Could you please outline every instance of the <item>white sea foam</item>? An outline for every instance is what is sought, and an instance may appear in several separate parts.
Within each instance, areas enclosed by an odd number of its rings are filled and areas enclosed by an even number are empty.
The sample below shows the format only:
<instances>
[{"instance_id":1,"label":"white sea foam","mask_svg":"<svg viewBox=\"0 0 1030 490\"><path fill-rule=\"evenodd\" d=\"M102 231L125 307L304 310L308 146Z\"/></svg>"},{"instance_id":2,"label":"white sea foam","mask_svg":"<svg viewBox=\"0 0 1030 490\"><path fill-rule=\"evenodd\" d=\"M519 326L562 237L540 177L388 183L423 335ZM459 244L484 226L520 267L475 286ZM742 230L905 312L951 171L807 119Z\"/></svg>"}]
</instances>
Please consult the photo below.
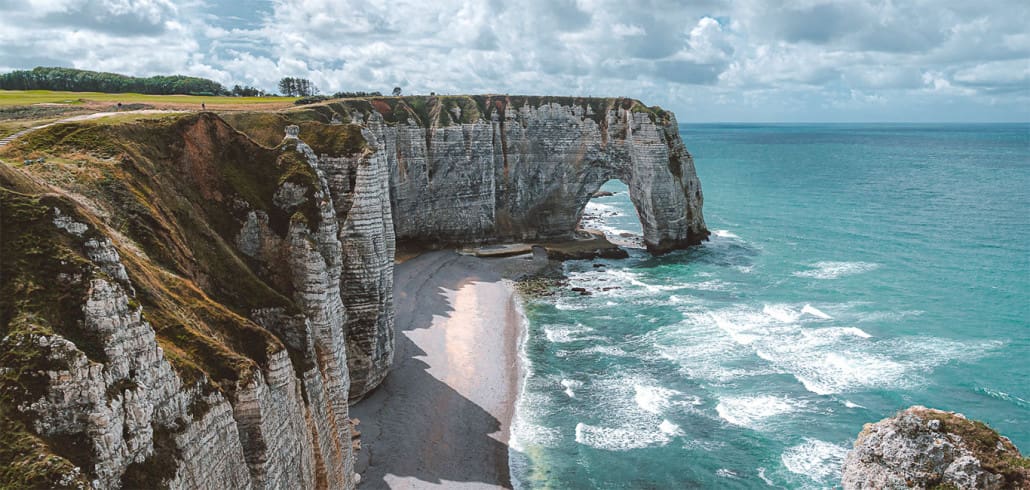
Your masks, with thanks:
<instances>
[{"instance_id":1,"label":"white sea foam","mask_svg":"<svg viewBox=\"0 0 1030 490\"><path fill-rule=\"evenodd\" d=\"M801 314L807 314L823 319L832 319L831 316L814 307L807 303L801 310Z\"/></svg>"},{"instance_id":2,"label":"white sea foam","mask_svg":"<svg viewBox=\"0 0 1030 490\"><path fill-rule=\"evenodd\" d=\"M664 420L659 424L659 431L669 436L678 436L683 434L683 433L679 426L673 423L666 419L662 419Z\"/></svg>"},{"instance_id":3,"label":"white sea foam","mask_svg":"<svg viewBox=\"0 0 1030 490\"><path fill-rule=\"evenodd\" d=\"M584 336L582 334L593 331L593 329L582 324L578 324L574 326L552 326L544 327L544 332L547 339L553 343L566 343L581 340L586 340L597 339L600 337Z\"/></svg>"},{"instance_id":4,"label":"white sea foam","mask_svg":"<svg viewBox=\"0 0 1030 490\"><path fill-rule=\"evenodd\" d=\"M895 322L907 317L914 316L921 316L924 312L920 310L904 310L902 311L886 311L874 312L863 314L857 319L857 322L865 323L866 322Z\"/></svg>"},{"instance_id":5,"label":"white sea foam","mask_svg":"<svg viewBox=\"0 0 1030 490\"><path fill-rule=\"evenodd\" d=\"M716 475L720 477L734 479L740 479L739 475L734 471L726 468L721 468L716 471Z\"/></svg>"},{"instance_id":6,"label":"white sea foam","mask_svg":"<svg viewBox=\"0 0 1030 490\"><path fill-rule=\"evenodd\" d=\"M622 349L616 346L599 345L595 345L577 352L581 353L596 354L602 354L612 356L628 356L629 354Z\"/></svg>"},{"instance_id":7,"label":"white sea foam","mask_svg":"<svg viewBox=\"0 0 1030 490\"><path fill-rule=\"evenodd\" d=\"M730 283L719 280L710 280L706 281L685 283L680 286L684 288L703 291L730 291L734 289L734 286Z\"/></svg>"},{"instance_id":8,"label":"white sea foam","mask_svg":"<svg viewBox=\"0 0 1030 490\"><path fill-rule=\"evenodd\" d=\"M793 275L799 277L818 279L835 279L839 277L867 272L876 269L879 265L875 263L865 262L852 262L820 261L809 265L815 269L794 272Z\"/></svg>"},{"instance_id":9,"label":"white sea foam","mask_svg":"<svg viewBox=\"0 0 1030 490\"><path fill-rule=\"evenodd\" d=\"M825 395L849 391L857 387L881 385L897 385L910 368L907 364L872 354L843 354L832 352L813 359L799 359L792 361L794 374L807 390L817 394Z\"/></svg>"},{"instance_id":10,"label":"white sea foam","mask_svg":"<svg viewBox=\"0 0 1030 490\"><path fill-rule=\"evenodd\" d=\"M583 382L575 380L563 379L559 383L565 388L564 393L571 398L575 398L575 391L573 390L580 388L583 384Z\"/></svg>"},{"instance_id":11,"label":"white sea foam","mask_svg":"<svg viewBox=\"0 0 1030 490\"><path fill-rule=\"evenodd\" d=\"M794 311L790 308L784 305L776 304L767 304L763 306L763 313L783 323L792 323L798 320L800 313Z\"/></svg>"},{"instance_id":12,"label":"white sea foam","mask_svg":"<svg viewBox=\"0 0 1030 490\"><path fill-rule=\"evenodd\" d=\"M773 373L789 373L811 392L826 395L873 388L903 388L920 382L921 374L949 361L979 357L995 344L990 343L972 344L933 338L875 338L863 329L853 326L807 327L813 321L828 321L809 317L811 313L800 314L805 304L797 305L770 303L757 308L746 305L734 305L707 311L695 303L677 306L684 312L684 322L660 329L654 340L657 354L678 363L685 374L693 378L717 382L726 382L742 377ZM756 366L752 363L747 369L739 367L754 355L767 362Z\"/></svg>"},{"instance_id":13,"label":"white sea foam","mask_svg":"<svg viewBox=\"0 0 1030 490\"><path fill-rule=\"evenodd\" d=\"M849 408L866 408L863 406L855 403L849 400L844 400L844 405Z\"/></svg>"},{"instance_id":14,"label":"white sea foam","mask_svg":"<svg viewBox=\"0 0 1030 490\"><path fill-rule=\"evenodd\" d=\"M687 399L683 393L678 391L662 387L637 384L634 387L634 399L638 407L646 412L654 414L660 414L676 406L698 405L702 402L698 397L694 397Z\"/></svg>"},{"instance_id":15,"label":"white sea foam","mask_svg":"<svg viewBox=\"0 0 1030 490\"><path fill-rule=\"evenodd\" d=\"M758 474L759 478L765 482L768 486L777 486L765 475L766 469L763 467L759 467L758 470Z\"/></svg>"},{"instance_id":16,"label":"white sea foam","mask_svg":"<svg viewBox=\"0 0 1030 490\"><path fill-rule=\"evenodd\" d=\"M562 436L559 430L528 422L521 418L516 418L513 422L509 440L509 444L515 451L524 452L529 446L556 447L561 443Z\"/></svg>"},{"instance_id":17,"label":"white sea foam","mask_svg":"<svg viewBox=\"0 0 1030 490\"><path fill-rule=\"evenodd\" d=\"M600 215L617 216L621 214L617 207L607 204L600 203L592 201L589 201L585 207L584 212L591 215ZM613 214L607 214L609 213L615 213Z\"/></svg>"},{"instance_id":18,"label":"white sea foam","mask_svg":"<svg viewBox=\"0 0 1030 490\"><path fill-rule=\"evenodd\" d=\"M794 473L807 476L821 483L827 483L838 475L844 460L848 451L845 447L816 439L806 438L803 443L786 449L781 455L781 461L788 470Z\"/></svg>"},{"instance_id":19,"label":"white sea foam","mask_svg":"<svg viewBox=\"0 0 1030 490\"><path fill-rule=\"evenodd\" d=\"M739 236L733 233L728 230L715 230L711 232L714 236L722 238L739 238Z\"/></svg>"},{"instance_id":20,"label":"white sea foam","mask_svg":"<svg viewBox=\"0 0 1030 490\"><path fill-rule=\"evenodd\" d=\"M1019 397L1005 392L984 387L982 387L977 390L991 397L1012 403L1024 409L1030 408L1030 402Z\"/></svg>"},{"instance_id":21,"label":"white sea foam","mask_svg":"<svg viewBox=\"0 0 1030 490\"><path fill-rule=\"evenodd\" d=\"M753 429L760 430L769 418L787 414L803 408L804 403L784 397L768 395L760 395L756 396L735 396L721 397L716 407L718 415L731 424Z\"/></svg>"},{"instance_id":22,"label":"white sea foam","mask_svg":"<svg viewBox=\"0 0 1030 490\"><path fill-rule=\"evenodd\" d=\"M637 427L622 428L602 427L581 423L577 423L575 430L575 439L578 443L600 449L615 451L624 451L668 444L671 439L675 434L669 434L660 430L641 430Z\"/></svg>"}]
</instances>

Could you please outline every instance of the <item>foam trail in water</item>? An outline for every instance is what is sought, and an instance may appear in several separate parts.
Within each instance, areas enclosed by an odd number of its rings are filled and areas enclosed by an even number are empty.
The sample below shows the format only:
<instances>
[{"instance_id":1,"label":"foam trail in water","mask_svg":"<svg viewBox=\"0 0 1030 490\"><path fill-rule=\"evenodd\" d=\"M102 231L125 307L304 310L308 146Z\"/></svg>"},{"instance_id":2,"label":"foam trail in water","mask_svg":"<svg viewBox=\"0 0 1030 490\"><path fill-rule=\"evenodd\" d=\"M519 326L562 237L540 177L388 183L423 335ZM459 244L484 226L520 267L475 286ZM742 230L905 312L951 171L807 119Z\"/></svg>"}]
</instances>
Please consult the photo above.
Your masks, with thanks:
<instances>
[{"instance_id":1,"label":"foam trail in water","mask_svg":"<svg viewBox=\"0 0 1030 490\"><path fill-rule=\"evenodd\" d=\"M844 276L867 272L876 269L879 265L875 263L865 262L851 262L823 261L810 264L814 269L810 270L793 272L793 276L817 279L834 279Z\"/></svg>"},{"instance_id":2,"label":"foam trail in water","mask_svg":"<svg viewBox=\"0 0 1030 490\"><path fill-rule=\"evenodd\" d=\"M809 304L806 304L801 311L802 314L807 314L823 319L832 319L831 316L813 307Z\"/></svg>"}]
</instances>

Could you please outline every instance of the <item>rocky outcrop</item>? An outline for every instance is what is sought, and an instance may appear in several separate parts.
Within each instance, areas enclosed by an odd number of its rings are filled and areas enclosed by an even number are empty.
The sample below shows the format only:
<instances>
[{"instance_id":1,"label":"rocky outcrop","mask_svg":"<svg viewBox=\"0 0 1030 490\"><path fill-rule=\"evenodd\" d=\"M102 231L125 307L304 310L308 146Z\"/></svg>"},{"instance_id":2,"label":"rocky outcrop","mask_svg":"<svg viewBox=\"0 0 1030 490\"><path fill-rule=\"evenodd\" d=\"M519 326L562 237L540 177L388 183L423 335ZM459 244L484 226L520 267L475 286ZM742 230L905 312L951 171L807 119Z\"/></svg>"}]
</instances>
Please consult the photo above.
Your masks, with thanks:
<instances>
[{"instance_id":1,"label":"rocky outcrop","mask_svg":"<svg viewBox=\"0 0 1030 490\"><path fill-rule=\"evenodd\" d=\"M980 422L969 420L960 414L914 406L878 423L866 425L846 458L843 468L842 484L845 489L928 488L993 489L1012 488L1030 488L1030 460L1023 458L1011 442Z\"/></svg>"},{"instance_id":2,"label":"rocky outcrop","mask_svg":"<svg viewBox=\"0 0 1030 490\"><path fill-rule=\"evenodd\" d=\"M642 224L646 247L657 254L699 243L708 236L702 213L703 196L692 159L679 136L675 115L625 99L575 99L483 96L458 100L442 98L409 98L410 105L428 110L420 121L418 111L392 125L377 111L362 113L350 109L351 119L365 125L374 137L369 144L387 160L390 169L391 199L397 239L437 245L491 242L571 240L587 203L603 183L615 178L626 183Z\"/></svg>"}]
</instances>

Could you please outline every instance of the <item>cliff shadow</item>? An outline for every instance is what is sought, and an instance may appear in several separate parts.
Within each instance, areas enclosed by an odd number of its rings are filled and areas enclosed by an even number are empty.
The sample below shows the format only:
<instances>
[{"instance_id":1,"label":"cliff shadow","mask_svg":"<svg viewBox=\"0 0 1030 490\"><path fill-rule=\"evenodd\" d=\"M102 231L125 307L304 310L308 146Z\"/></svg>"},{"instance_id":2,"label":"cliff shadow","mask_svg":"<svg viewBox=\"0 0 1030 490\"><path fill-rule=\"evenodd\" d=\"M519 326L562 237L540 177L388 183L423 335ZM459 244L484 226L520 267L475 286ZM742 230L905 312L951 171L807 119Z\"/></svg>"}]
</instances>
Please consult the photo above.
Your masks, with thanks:
<instances>
[{"instance_id":1,"label":"cliff shadow","mask_svg":"<svg viewBox=\"0 0 1030 490\"><path fill-rule=\"evenodd\" d=\"M518 382L515 366L514 338L500 338L513 333L502 324L492 325L497 308L509 308L494 292L505 291L501 278L486 261L444 251L425 254L398 265L395 270L396 343L392 370L380 386L351 408L351 416L360 419L361 450L356 453L356 471L361 474L360 488L418 488L423 483L479 487L511 487L507 438ZM497 329L497 337L483 339L484 329ZM490 297L476 297L486 291Z\"/></svg>"}]
</instances>

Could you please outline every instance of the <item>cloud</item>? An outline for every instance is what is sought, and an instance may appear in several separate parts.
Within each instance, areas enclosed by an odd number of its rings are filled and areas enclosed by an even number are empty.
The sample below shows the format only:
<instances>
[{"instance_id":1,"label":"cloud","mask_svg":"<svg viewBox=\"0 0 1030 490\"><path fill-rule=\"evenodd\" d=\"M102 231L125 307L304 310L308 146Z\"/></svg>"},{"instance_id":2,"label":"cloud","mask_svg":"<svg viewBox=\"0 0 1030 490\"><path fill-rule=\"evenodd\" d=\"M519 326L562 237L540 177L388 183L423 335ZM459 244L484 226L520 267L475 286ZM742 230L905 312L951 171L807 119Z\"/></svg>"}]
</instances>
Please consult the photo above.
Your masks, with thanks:
<instances>
[{"instance_id":1,"label":"cloud","mask_svg":"<svg viewBox=\"0 0 1030 490\"><path fill-rule=\"evenodd\" d=\"M1029 101L1030 3L1012 0L973 4L959 0L787 0L783 2L703 0L684 5L677 0L641 0L631 4L618 0L435 0L249 0L245 2L143 0L0 0L0 70L28 68L38 65L60 65L137 74L180 73L210 77L226 84L243 83L273 90L282 76L307 76L324 90L388 90L399 84L409 93L454 93L473 92L632 96L688 114L706 114L709 119L749 118L807 120L847 117L876 118L954 119L956 109L973 118L1026 119Z\"/></svg>"}]
</instances>

